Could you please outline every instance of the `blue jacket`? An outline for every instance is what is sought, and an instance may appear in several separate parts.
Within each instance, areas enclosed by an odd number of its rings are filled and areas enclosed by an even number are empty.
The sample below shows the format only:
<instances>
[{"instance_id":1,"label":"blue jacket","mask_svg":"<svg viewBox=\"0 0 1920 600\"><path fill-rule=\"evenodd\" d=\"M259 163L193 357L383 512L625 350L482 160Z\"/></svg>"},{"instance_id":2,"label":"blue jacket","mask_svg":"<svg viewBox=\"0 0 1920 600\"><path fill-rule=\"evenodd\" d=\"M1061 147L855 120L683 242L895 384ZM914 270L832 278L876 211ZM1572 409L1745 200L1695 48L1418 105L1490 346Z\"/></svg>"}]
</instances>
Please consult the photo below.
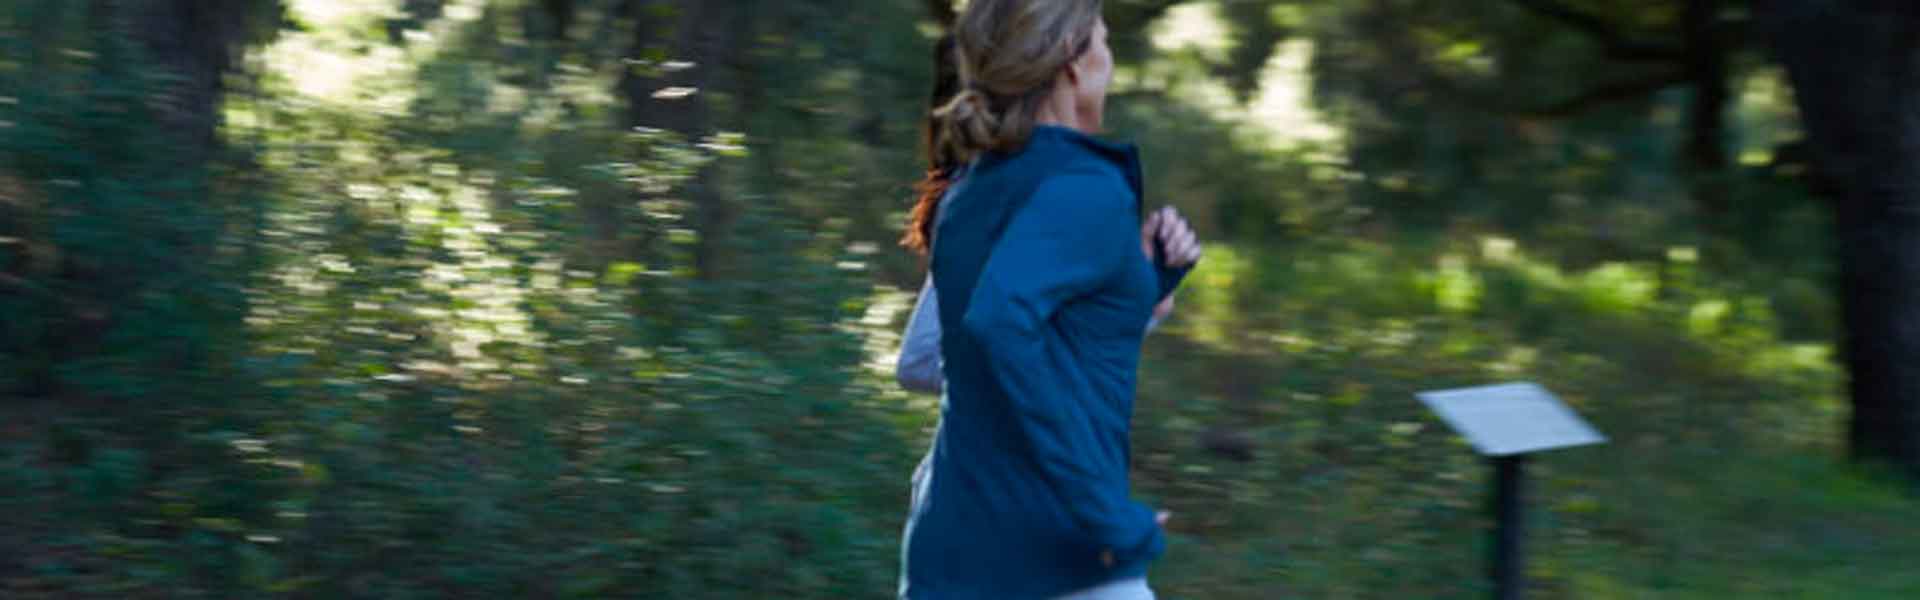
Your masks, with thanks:
<instances>
[{"instance_id":1,"label":"blue jacket","mask_svg":"<svg viewBox=\"0 0 1920 600\"><path fill-rule=\"evenodd\" d=\"M937 229L932 269L939 305L947 396L925 496L911 519L906 538L906 597L918 600L958 599L1039 600L1143 574L1166 544L1150 508L1129 498L1130 424L1141 343L1153 306L1176 286L1184 271L1157 269L1141 251L1140 163L1134 148L1109 144L1064 128L1042 126L1020 152L984 154L948 198L952 208ZM1112 553L1113 565L1102 564L1102 553Z\"/></svg>"}]
</instances>

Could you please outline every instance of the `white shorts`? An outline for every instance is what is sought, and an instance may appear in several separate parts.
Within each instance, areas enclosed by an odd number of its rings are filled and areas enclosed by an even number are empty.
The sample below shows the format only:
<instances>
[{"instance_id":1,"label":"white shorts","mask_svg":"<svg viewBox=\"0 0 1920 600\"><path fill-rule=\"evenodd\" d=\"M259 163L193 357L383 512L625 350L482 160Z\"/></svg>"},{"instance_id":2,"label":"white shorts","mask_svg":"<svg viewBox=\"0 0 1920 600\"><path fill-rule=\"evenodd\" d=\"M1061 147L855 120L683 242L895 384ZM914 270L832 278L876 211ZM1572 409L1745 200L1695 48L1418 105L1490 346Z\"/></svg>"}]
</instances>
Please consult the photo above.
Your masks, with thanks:
<instances>
[{"instance_id":1,"label":"white shorts","mask_svg":"<svg viewBox=\"0 0 1920 600\"><path fill-rule=\"evenodd\" d=\"M1142 577L1122 580L1071 593L1057 598L1056 600L1155 600L1155 596L1146 579Z\"/></svg>"}]
</instances>

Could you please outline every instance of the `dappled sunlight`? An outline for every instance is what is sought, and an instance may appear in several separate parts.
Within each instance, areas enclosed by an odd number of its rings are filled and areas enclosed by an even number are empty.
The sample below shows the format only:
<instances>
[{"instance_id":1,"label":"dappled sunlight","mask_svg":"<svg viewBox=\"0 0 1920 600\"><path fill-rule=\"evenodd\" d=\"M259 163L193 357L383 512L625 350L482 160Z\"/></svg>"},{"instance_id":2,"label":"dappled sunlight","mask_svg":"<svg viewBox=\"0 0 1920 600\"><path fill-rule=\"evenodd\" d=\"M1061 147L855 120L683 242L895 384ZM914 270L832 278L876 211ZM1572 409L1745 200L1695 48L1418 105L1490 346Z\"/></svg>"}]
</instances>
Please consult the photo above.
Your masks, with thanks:
<instances>
[{"instance_id":1,"label":"dappled sunlight","mask_svg":"<svg viewBox=\"0 0 1920 600\"><path fill-rule=\"evenodd\" d=\"M1211 3L1182 3L1175 5L1158 21L1152 25L1148 33L1154 47L1163 52L1193 51L1210 60L1223 60L1234 42L1222 21L1218 5Z\"/></svg>"},{"instance_id":2,"label":"dappled sunlight","mask_svg":"<svg viewBox=\"0 0 1920 600\"><path fill-rule=\"evenodd\" d=\"M289 253L276 280L316 303L343 284L364 288L396 267L419 275L411 281L380 284L386 302L354 301L356 325L340 332L349 335L386 335L439 348L431 353L416 344L401 355L443 355L370 368L458 378L466 385L488 387L517 378L552 377L548 365L523 359L552 345L528 307L556 301L590 310L611 309L595 287L581 285L601 275L567 267L565 257L526 251L541 236L494 217L498 189L507 182L496 172L464 169L455 161L430 158L442 152L428 148L402 149L397 157L379 145L392 143L378 119L403 115L433 90L422 85L423 70L447 49L457 30L480 17L486 3L478 0L448 3L444 17L405 33L406 45L381 44L362 37L395 15L391 2L294 2L289 17L313 27L285 34L260 53L266 80L291 92L277 120L296 123L338 121L327 137L294 140L265 148L267 162L302 166L294 183L311 194L277 209L268 219L281 225L266 233L288 241ZM326 247L331 222L347 214L396 231L405 254L365 257L378 265L360 274L346 257L312 250ZM303 312L318 318L319 306L273 306L275 295L265 295L249 321L271 340L274 326L294 330L307 325L291 318ZM561 98L571 89L585 102L610 103L606 76L589 73L555 77ZM525 89L491 82L493 112L528 111L532 102ZM631 171L638 186L660 190L685 177L669 170L613 165ZM546 182L521 199L530 207L565 202L575 191ZM395 325L372 320L398 310L411 333L389 333ZM259 106L241 109L250 122L260 121ZM315 163L313 156L336 156L333 164ZM535 113L534 122L550 121L555 115ZM633 277L614 273L608 279Z\"/></svg>"},{"instance_id":3,"label":"dappled sunlight","mask_svg":"<svg viewBox=\"0 0 1920 600\"><path fill-rule=\"evenodd\" d=\"M1178 300L1179 327L1194 340L1211 345L1224 347L1235 344L1235 333L1240 331L1235 312L1237 300L1251 282L1255 265L1236 251L1235 246L1227 243L1213 243L1208 245L1205 258L1186 279Z\"/></svg>"},{"instance_id":4,"label":"dappled sunlight","mask_svg":"<svg viewBox=\"0 0 1920 600\"><path fill-rule=\"evenodd\" d=\"M1797 124L1798 111L1793 104L1793 93L1785 79L1785 74L1777 68L1759 69L1747 77L1737 92L1737 99L1733 109L1738 123L1737 158L1741 164L1751 166L1765 166L1773 161L1780 146L1801 138L1802 132Z\"/></svg>"},{"instance_id":5,"label":"dappled sunlight","mask_svg":"<svg viewBox=\"0 0 1920 600\"><path fill-rule=\"evenodd\" d=\"M388 17L397 14L397 3L390 0L290 0L286 7L289 16L316 29L340 29L369 24L366 19L376 17Z\"/></svg>"},{"instance_id":6,"label":"dappled sunlight","mask_svg":"<svg viewBox=\"0 0 1920 600\"><path fill-rule=\"evenodd\" d=\"M1247 102L1241 102L1223 79L1206 72L1200 65L1223 62L1235 42L1227 34L1217 5L1210 3L1176 4L1149 32L1153 44L1163 54L1147 62L1133 78L1121 78L1120 91L1125 92L1137 79L1138 87L1163 91L1170 97L1203 108L1217 119L1237 124L1236 140L1251 147L1279 151L1315 148L1328 157L1338 156L1343 131L1311 104L1312 74L1310 70L1315 43L1307 39L1289 39L1280 43L1273 55L1259 71L1257 88Z\"/></svg>"},{"instance_id":7,"label":"dappled sunlight","mask_svg":"<svg viewBox=\"0 0 1920 600\"><path fill-rule=\"evenodd\" d=\"M398 8L390 0L290 0L287 10L289 19L308 26L303 30L283 32L277 41L259 53L265 65L263 76L283 83L303 98L345 108L349 107L399 115L415 95L412 84L417 68L442 50L455 29L479 17L488 0L451 0L444 6L445 18L434 21L426 29L406 33L407 45L397 46L378 42L367 37L397 15Z\"/></svg>"},{"instance_id":8,"label":"dappled sunlight","mask_svg":"<svg viewBox=\"0 0 1920 600\"><path fill-rule=\"evenodd\" d=\"M1268 143L1267 147L1277 151L1308 147L1337 149L1342 141L1343 130L1313 106L1311 96L1312 75L1309 69L1314 47L1312 41L1296 39L1283 42L1262 72L1259 88L1241 118L1260 129L1264 135L1257 136ZM1337 154L1337 150L1322 150L1330 154Z\"/></svg>"},{"instance_id":9,"label":"dappled sunlight","mask_svg":"<svg viewBox=\"0 0 1920 600\"><path fill-rule=\"evenodd\" d=\"M887 286L876 286L866 310L857 323L865 340L864 347L867 358L864 364L872 372L882 375L891 375L900 353L900 347L903 341L901 331L898 327L903 325L903 318L913 310L917 295L914 291L909 291Z\"/></svg>"},{"instance_id":10,"label":"dappled sunlight","mask_svg":"<svg viewBox=\"0 0 1920 600\"><path fill-rule=\"evenodd\" d=\"M1573 271L1532 256L1508 238L1487 237L1470 253L1441 250L1427 257L1408 250L1385 254L1370 246L1332 244L1299 249L1267 248L1251 245L1214 244L1183 290L1174 333L1222 352L1267 354L1257 346L1264 339L1283 355L1325 349L1328 336L1343 338L1331 352L1382 350L1389 356L1413 350L1413 339L1430 336L1447 350L1425 361L1476 353L1461 327L1494 333L1517 344L1483 362L1487 377L1519 377L1535 371L1536 364L1554 359L1528 337L1550 339L1575 331L1626 331L1698 347L1703 352L1728 359L1717 367L1760 381L1780 380L1811 381L1824 399L1837 397L1830 345L1789 342L1778 337L1769 303L1731 288L1704 284L1688 252L1675 250L1668 266L1623 262L1605 263Z\"/></svg>"},{"instance_id":11,"label":"dappled sunlight","mask_svg":"<svg viewBox=\"0 0 1920 600\"><path fill-rule=\"evenodd\" d=\"M897 582L909 477L942 415L942 396L903 390L893 372L927 261L896 246L926 162L919 148L945 3L839 0L169 0L207 10L153 10L131 2L0 2L0 397L0 547L0 597L522 597L855 598L887 593ZM1108 0L1115 73L1104 126L1139 147L1143 208L1177 207L1206 245L1166 321L1143 337L1127 449L1129 496L1174 513L1153 584L1166 598L1452 598L1484 595L1487 462L1416 399L1418 391L1538 381L1609 437L1605 445L1530 460L1534 595L1546 597L1909 598L1920 583L1901 560L1920 553L1912 483L1862 463L1850 411L1885 409L1851 399L1844 339L1882 342L1841 312L1908 288L1859 263L1864 239L1821 196L1857 183L1898 192L1889 171L1811 175L1835 144L1809 144L1799 109L1844 101L1787 70L1766 38L1740 32L1750 10L1725 13L1727 29L1689 27L1683 10L1581 2L1575 19L1531 2ZM1815 60L1836 85L1858 64Z\"/></svg>"},{"instance_id":12,"label":"dappled sunlight","mask_svg":"<svg viewBox=\"0 0 1920 600\"><path fill-rule=\"evenodd\" d=\"M373 28L393 10L392 3L375 0L296 0L287 7L289 19L313 25L306 31L287 32L271 46L259 52L266 66L263 76L270 80L282 81L301 96L310 100L368 108L379 107L393 113L403 109L409 97L400 90L367 93L361 86L378 78L396 83L411 76L412 63L405 48L385 45L371 45L351 33Z\"/></svg>"},{"instance_id":13,"label":"dappled sunlight","mask_svg":"<svg viewBox=\"0 0 1920 600\"><path fill-rule=\"evenodd\" d=\"M1432 294L1436 307L1443 311L1453 313L1471 313L1477 308L1484 291L1484 284L1472 270L1466 257L1453 254L1439 256L1437 270L1419 275L1420 282Z\"/></svg>"},{"instance_id":14,"label":"dappled sunlight","mask_svg":"<svg viewBox=\"0 0 1920 600\"><path fill-rule=\"evenodd\" d=\"M1169 453L1147 469L1172 483L1175 513L1204 514L1196 541L1209 556L1257 551L1261 539L1288 539L1288 559L1259 570L1214 573L1204 585L1230 589L1236 573L1255 580L1280 572L1287 581L1333 590L1367 574L1365 564L1419 569L1438 580L1467 575L1400 555L1423 552L1471 552L1480 477L1471 453L1418 410L1413 391L1516 380L1544 381L1619 441L1585 460L1545 458L1540 484L1555 501L1553 533L1541 537L1554 569L1537 574L1581 590L1643 590L1643 582L1556 574L1598 557L1619 561L1621 539L1671 539L1658 532L1679 522L1706 530L1771 497L1801 496L1794 481L1740 479L1676 489L1645 473L1683 468L1754 468L1736 454L1750 451L1785 457L1825 454L1840 435L1843 396L1830 345L1783 342L1763 314L1768 308L1700 269L1686 250L1672 252L1667 266L1617 261L1574 270L1540 258L1512 239L1489 235L1471 243L1424 251L1379 249L1352 242L1293 248L1252 245L1210 246L1207 261L1226 259L1189 277L1170 342L1151 340L1142 393L1147 418L1190 436L1223 429L1262 443L1260 451L1284 456L1251 469L1220 456ZM1719 486L1739 487L1738 497L1651 513L1625 508L1700 502L1699 494ZM1840 518L1852 500L1825 505L1802 528ZM1358 545L1381 549L1357 560L1331 559ZM1269 519L1274 504L1300 507L1290 519ZM1808 590L1842 589L1843 580L1806 581ZM1699 326L1698 306L1712 306L1713 327ZM1176 567L1202 568L1204 560L1175 558ZM1395 504L1395 494L1414 494L1424 500ZM1700 570L1735 568L1716 560ZM1330 493L1360 506L1329 503Z\"/></svg>"}]
</instances>

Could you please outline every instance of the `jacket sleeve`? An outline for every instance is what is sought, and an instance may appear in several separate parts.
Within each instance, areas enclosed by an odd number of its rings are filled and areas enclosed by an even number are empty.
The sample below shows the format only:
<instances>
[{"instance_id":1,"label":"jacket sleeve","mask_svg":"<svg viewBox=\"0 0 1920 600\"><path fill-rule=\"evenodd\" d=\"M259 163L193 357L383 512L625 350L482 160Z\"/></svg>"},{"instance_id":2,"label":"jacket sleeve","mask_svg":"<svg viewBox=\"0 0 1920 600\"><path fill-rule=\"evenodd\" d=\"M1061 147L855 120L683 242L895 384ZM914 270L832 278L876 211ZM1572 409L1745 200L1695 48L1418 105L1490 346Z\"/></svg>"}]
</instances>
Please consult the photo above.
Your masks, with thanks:
<instances>
[{"instance_id":1,"label":"jacket sleeve","mask_svg":"<svg viewBox=\"0 0 1920 600\"><path fill-rule=\"evenodd\" d=\"M911 392L940 393L944 383L940 350L941 332L938 315L938 298L930 274L921 290L903 336L902 348L896 364L896 378L900 385Z\"/></svg>"},{"instance_id":2,"label":"jacket sleeve","mask_svg":"<svg viewBox=\"0 0 1920 600\"><path fill-rule=\"evenodd\" d=\"M1121 563L1158 552L1165 542L1151 510L1129 498L1125 484L1126 458L1103 447L1089 413L1083 375L1072 365L1062 365L1046 346L1045 329L1061 306L1111 283L1131 261L1141 260L1138 224L1128 192L1109 177L1069 174L1054 177L1045 182L1003 233L978 279L961 324L985 352L989 370L1015 409L1016 432L1036 456L1045 480L1092 543L1114 554Z\"/></svg>"},{"instance_id":3,"label":"jacket sleeve","mask_svg":"<svg viewBox=\"0 0 1920 600\"><path fill-rule=\"evenodd\" d=\"M1169 267L1162 265L1154 265L1160 289L1159 300L1163 301L1170 297L1193 267L1191 265L1184 267ZM1149 320L1146 329L1149 334L1157 329L1162 323L1162 319L1157 313Z\"/></svg>"},{"instance_id":4,"label":"jacket sleeve","mask_svg":"<svg viewBox=\"0 0 1920 600\"><path fill-rule=\"evenodd\" d=\"M1156 263L1155 268L1158 279L1160 295L1158 299L1164 299L1173 293L1180 286L1184 279L1193 269L1193 265L1178 267L1170 267Z\"/></svg>"},{"instance_id":5,"label":"jacket sleeve","mask_svg":"<svg viewBox=\"0 0 1920 600\"><path fill-rule=\"evenodd\" d=\"M1167 266L1163 261L1168 252L1164 245L1164 240L1161 236L1155 235L1152 242L1153 246L1154 267L1159 287L1159 299L1163 300L1173 293L1195 266L1189 265L1178 267Z\"/></svg>"}]
</instances>

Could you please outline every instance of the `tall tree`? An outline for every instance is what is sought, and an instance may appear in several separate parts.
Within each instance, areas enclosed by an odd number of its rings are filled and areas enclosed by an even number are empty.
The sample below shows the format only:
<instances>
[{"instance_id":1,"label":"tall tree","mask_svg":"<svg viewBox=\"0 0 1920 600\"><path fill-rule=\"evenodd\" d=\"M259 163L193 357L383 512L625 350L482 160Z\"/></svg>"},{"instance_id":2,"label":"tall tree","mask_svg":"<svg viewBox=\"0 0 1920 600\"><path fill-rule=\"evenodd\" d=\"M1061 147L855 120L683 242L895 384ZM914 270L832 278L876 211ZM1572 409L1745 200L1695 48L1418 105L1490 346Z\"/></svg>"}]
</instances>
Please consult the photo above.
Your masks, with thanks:
<instances>
[{"instance_id":1,"label":"tall tree","mask_svg":"<svg viewBox=\"0 0 1920 600\"><path fill-rule=\"evenodd\" d=\"M747 57L755 15L747 3L692 0L636 0L629 3L630 14L637 20L632 55L665 58L630 71L617 86L627 102L626 127L662 127L694 141L717 134L715 97L731 94L737 101L754 90L738 81L748 73ZM695 268L705 277L713 277L721 267L722 236L737 211L719 191L711 172L704 172L685 190L693 203L699 239L695 246Z\"/></svg>"},{"instance_id":2,"label":"tall tree","mask_svg":"<svg viewBox=\"0 0 1920 600\"><path fill-rule=\"evenodd\" d=\"M173 77L158 100L162 105L162 124L177 140L180 160L190 164L203 164L215 146L219 121L219 106L226 79L243 44L261 41L277 27L280 15L278 0L152 0L113 2L97 0L98 10L110 15L118 29L139 43L151 63Z\"/></svg>"},{"instance_id":3,"label":"tall tree","mask_svg":"<svg viewBox=\"0 0 1920 600\"><path fill-rule=\"evenodd\" d=\"M1789 75L1817 169L1834 206L1844 333L1844 359L1849 369L1852 407L1848 439L1855 458L1890 462L1920 476L1920 174L1914 170L1920 163L1920 5L1901 0L1768 0L1760 10L1776 53Z\"/></svg>"},{"instance_id":4,"label":"tall tree","mask_svg":"<svg viewBox=\"0 0 1920 600\"><path fill-rule=\"evenodd\" d=\"M238 321L236 286L218 286L215 250L228 213L211 199L210 165L217 160L220 102L241 45L270 37L280 22L278 0L94 0L70 3L14 3L5 15L34 33L32 39L8 40L8 45L29 44L27 65L0 75L0 96L14 97L30 133L8 136L0 146L0 186L16 188L22 201L0 204L0 236L19 239L27 260L0 260L0 311L9 315L0 331L0 387L22 396L127 396L164 387L209 364L215 330Z\"/></svg>"}]
</instances>

